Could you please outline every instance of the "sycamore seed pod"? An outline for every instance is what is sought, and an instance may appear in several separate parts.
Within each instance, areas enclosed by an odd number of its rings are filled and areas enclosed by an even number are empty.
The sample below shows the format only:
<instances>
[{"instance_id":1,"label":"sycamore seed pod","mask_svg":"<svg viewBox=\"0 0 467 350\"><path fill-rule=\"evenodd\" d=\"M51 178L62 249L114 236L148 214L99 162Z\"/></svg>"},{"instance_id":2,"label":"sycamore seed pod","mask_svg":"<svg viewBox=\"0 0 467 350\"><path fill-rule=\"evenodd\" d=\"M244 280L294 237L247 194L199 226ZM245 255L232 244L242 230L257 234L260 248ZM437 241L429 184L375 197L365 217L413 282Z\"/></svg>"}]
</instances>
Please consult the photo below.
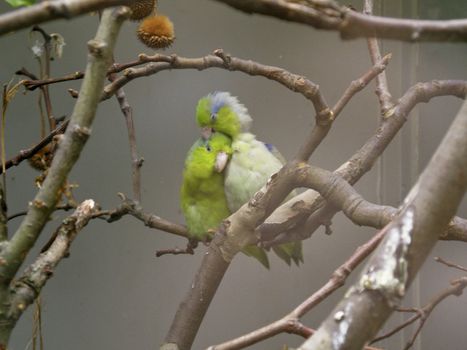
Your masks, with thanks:
<instances>
[{"instance_id":1,"label":"sycamore seed pod","mask_svg":"<svg viewBox=\"0 0 467 350\"><path fill-rule=\"evenodd\" d=\"M142 21L137 31L137 35L140 40L147 46L154 49L163 49L169 47L173 42L175 38L174 33L174 29L173 24L168 17L161 15L157 15L148 17Z\"/></svg>"},{"instance_id":2,"label":"sycamore seed pod","mask_svg":"<svg viewBox=\"0 0 467 350\"><path fill-rule=\"evenodd\" d=\"M130 18L130 20L137 21L139 21L151 15L155 9L157 2L156 0L140 0L138 1L134 1L132 4L128 5L132 12Z\"/></svg>"}]
</instances>

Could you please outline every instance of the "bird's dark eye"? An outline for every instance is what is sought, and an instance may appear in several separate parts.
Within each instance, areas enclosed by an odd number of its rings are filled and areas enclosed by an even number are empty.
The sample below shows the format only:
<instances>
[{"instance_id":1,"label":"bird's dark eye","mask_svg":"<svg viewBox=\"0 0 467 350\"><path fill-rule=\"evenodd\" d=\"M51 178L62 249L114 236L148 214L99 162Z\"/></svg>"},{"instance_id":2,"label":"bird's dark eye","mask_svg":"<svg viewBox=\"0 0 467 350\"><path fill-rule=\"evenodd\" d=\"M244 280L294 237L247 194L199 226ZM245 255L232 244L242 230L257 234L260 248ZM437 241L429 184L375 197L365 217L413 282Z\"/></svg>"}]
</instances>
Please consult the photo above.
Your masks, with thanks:
<instances>
[{"instance_id":1,"label":"bird's dark eye","mask_svg":"<svg viewBox=\"0 0 467 350\"><path fill-rule=\"evenodd\" d=\"M217 114L216 113L212 113L210 116L210 118L213 122L214 121L217 119Z\"/></svg>"},{"instance_id":2,"label":"bird's dark eye","mask_svg":"<svg viewBox=\"0 0 467 350\"><path fill-rule=\"evenodd\" d=\"M206 150L209 152L211 152L211 148L209 144L206 145Z\"/></svg>"}]
</instances>

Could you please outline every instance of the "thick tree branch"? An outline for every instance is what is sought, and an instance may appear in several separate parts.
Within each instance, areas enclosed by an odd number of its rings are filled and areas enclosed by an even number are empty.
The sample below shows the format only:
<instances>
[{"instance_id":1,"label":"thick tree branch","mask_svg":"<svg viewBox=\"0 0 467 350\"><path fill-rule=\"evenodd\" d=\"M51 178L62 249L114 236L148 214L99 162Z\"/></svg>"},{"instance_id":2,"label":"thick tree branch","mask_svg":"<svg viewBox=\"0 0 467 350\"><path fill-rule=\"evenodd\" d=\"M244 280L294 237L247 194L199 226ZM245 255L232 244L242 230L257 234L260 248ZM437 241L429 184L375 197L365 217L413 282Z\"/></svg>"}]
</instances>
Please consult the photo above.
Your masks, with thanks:
<instances>
[{"instance_id":1,"label":"thick tree branch","mask_svg":"<svg viewBox=\"0 0 467 350\"><path fill-rule=\"evenodd\" d=\"M37 24L56 19L62 18L69 19L76 16L114 6L131 4L133 2L129 0L56 0L54 1L45 1L32 6L26 7L0 15L0 35L28 27L32 25Z\"/></svg>"},{"instance_id":2,"label":"thick tree branch","mask_svg":"<svg viewBox=\"0 0 467 350\"><path fill-rule=\"evenodd\" d=\"M83 82L80 97L76 104L68 127L55 155L43 185L29 207L28 213L12 238L2 249L0 256L4 262L0 267L0 280L4 283L8 283L13 277L36 240L60 198L59 193L71 169L76 162L83 147L90 133L90 129L99 101L99 95L102 90L106 73L111 60L112 52L120 26L128 13L127 8L122 8L106 10L95 38L89 42L89 62L87 68L87 75Z\"/></svg>"},{"instance_id":3,"label":"thick tree branch","mask_svg":"<svg viewBox=\"0 0 467 350\"><path fill-rule=\"evenodd\" d=\"M349 291L312 337L307 340L300 348L301 350L322 349L360 349L374 337L393 310L393 306L399 303L414 277L438 239L439 233L447 227L465 193L467 186L467 142L467 103L464 103L452 125L417 183L406 198L397 218L384 228L387 233L385 238L364 269L359 280Z\"/></svg>"},{"instance_id":4,"label":"thick tree branch","mask_svg":"<svg viewBox=\"0 0 467 350\"><path fill-rule=\"evenodd\" d=\"M351 273L377 246L386 232L381 231L362 246L358 247L349 259L337 269L333 273L329 281L306 300L295 308L294 310L280 319L270 324L242 336L209 348L211 350L228 350L241 349L254 344L283 332L287 331L288 327L296 322L314 307L324 300L336 290L343 286L347 278Z\"/></svg>"},{"instance_id":5,"label":"thick tree branch","mask_svg":"<svg viewBox=\"0 0 467 350\"><path fill-rule=\"evenodd\" d=\"M86 200L79 205L73 214L64 220L54 235L55 239L47 250L38 257L36 261L27 268L24 273L14 284L11 289L10 308L8 314L9 322L16 322L24 311L36 298L47 281L52 275L55 268L63 258L67 257L69 253L69 247L79 232L86 226L98 209L96 203L92 200Z\"/></svg>"},{"instance_id":6,"label":"thick tree branch","mask_svg":"<svg viewBox=\"0 0 467 350\"><path fill-rule=\"evenodd\" d=\"M318 29L332 30L339 31L342 39L352 39L360 37L375 37L407 41L440 41L444 42L451 41L467 41L467 19L451 20L424 20L402 19L373 16L358 13L333 1L327 0L323 1L307 0L302 1L294 0L287 1L283 0L215 0L247 13L256 13L274 17L284 20L310 25Z\"/></svg>"},{"instance_id":7,"label":"thick tree branch","mask_svg":"<svg viewBox=\"0 0 467 350\"><path fill-rule=\"evenodd\" d=\"M370 139L345 163L334 172L351 184L355 184L361 177L369 171L392 140L405 123L410 112L419 102L427 102L432 98L440 96L455 96L465 100L467 93L467 81L446 80L448 81L435 81L424 83L419 83L410 88L399 100L398 104L382 125ZM318 215L310 216L314 212L323 207L324 201L316 191L308 190L285 203L280 207L262 224L256 230L258 236L267 241L280 234L293 240L308 238L324 222L328 221L338 210L329 206Z\"/></svg>"}]
</instances>

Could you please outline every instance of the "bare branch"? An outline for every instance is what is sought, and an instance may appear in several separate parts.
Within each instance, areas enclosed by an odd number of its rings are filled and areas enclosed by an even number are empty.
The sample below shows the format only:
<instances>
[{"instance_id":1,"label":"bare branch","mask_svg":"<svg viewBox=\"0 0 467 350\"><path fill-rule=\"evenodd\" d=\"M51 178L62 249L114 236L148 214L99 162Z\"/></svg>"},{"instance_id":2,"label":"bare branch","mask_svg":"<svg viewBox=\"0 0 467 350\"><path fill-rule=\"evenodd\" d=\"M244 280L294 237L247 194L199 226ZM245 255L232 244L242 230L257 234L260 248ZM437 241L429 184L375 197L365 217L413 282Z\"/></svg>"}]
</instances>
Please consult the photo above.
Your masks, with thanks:
<instances>
[{"instance_id":1,"label":"bare branch","mask_svg":"<svg viewBox=\"0 0 467 350\"><path fill-rule=\"evenodd\" d=\"M28 27L34 24L37 24L56 19L62 18L67 19L90 12L114 6L130 4L133 1L128 0L57 0L55 1L45 1L32 6L26 7L0 15L0 35Z\"/></svg>"},{"instance_id":2,"label":"bare branch","mask_svg":"<svg viewBox=\"0 0 467 350\"><path fill-rule=\"evenodd\" d=\"M245 60L231 56L218 49L211 55L199 58L185 58L174 55L170 56L157 55L149 56L142 54L138 57L140 62L148 62L143 67L137 68L128 68L124 70L123 75L104 88L103 99L108 99L119 89L135 78L152 75L164 70L181 69L192 69L203 70L211 68L217 68L226 69L232 71L240 71L253 76L262 76L268 79L276 81L293 91L298 92L313 103L316 113L321 114L329 113L328 106L319 90L319 86L302 76L287 71L287 70L277 67L265 65L249 60Z\"/></svg>"},{"instance_id":3,"label":"bare branch","mask_svg":"<svg viewBox=\"0 0 467 350\"><path fill-rule=\"evenodd\" d=\"M304 1L266 0L215 0L247 13L256 13L279 18L285 20L309 25L319 29L339 31L342 39L352 39L360 37L375 37L413 42L417 41L438 41L442 42L455 41L467 41L467 19L437 21L429 20L400 19L365 15L354 11L331 0L320 1L308 0Z\"/></svg>"},{"instance_id":4,"label":"bare branch","mask_svg":"<svg viewBox=\"0 0 467 350\"><path fill-rule=\"evenodd\" d=\"M143 222L148 227L157 229L177 235L185 238L190 239L190 236L186 227L182 225L171 222L156 215L152 214L148 214L144 212L142 207L139 203L126 198L123 194L119 194L123 201L123 203L116 209L108 213L102 213L110 217L106 220L109 222L113 222L119 220L123 216L129 214Z\"/></svg>"},{"instance_id":5,"label":"bare branch","mask_svg":"<svg viewBox=\"0 0 467 350\"><path fill-rule=\"evenodd\" d=\"M435 257L434 260L445 265L449 267L452 267L462 271L467 272L467 268L459 265L452 262L450 262L441 258L442 257Z\"/></svg>"},{"instance_id":6,"label":"bare branch","mask_svg":"<svg viewBox=\"0 0 467 350\"><path fill-rule=\"evenodd\" d=\"M133 111L126 96L125 92L122 87L116 91L116 97L120 106L122 112L124 116L127 128L129 142L130 148L131 159L132 177L132 183L133 195L135 199L139 202L141 202L141 167L143 164L144 159L139 157L137 150L136 141L136 135L133 116ZM109 80L113 81L117 79L117 75L114 73L109 73Z\"/></svg>"},{"instance_id":7,"label":"bare branch","mask_svg":"<svg viewBox=\"0 0 467 350\"><path fill-rule=\"evenodd\" d=\"M398 103L381 127L377 129L376 133L345 163L334 172L351 184L356 183L362 176L368 172L405 123L410 112L419 102L427 102L432 98L439 96L455 96L465 100L467 92L467 81L460 81L450 80L446 81L435 81L424 83L419 83L412 87L400 98ZM316 191L308 190L285 203L279 208L262 224L257 229L257 235L265 240L270 240L281 233L285 236L289 236L292 240L308 238L324 222L328 222L338 210L329 206L318 215L309 216L324 206L324 202Z\"/></svg>"},{"instance_id":8,"label":"bare branch","mask_svg":"<svg viewBox=\"0 0 467 350\"><path fill-rule=\"evenodd\" d=\"M363 245L357 248L348 260L337 269L333 273L329 281L306 300L295 308L292 312L286 315L282 318L266 326L260 328L250 333L215 346L210 347L210 350L229 350L240 349L254 344L278 334L286 331L290 325L290 323L295 324L302 317L313 308L339 288L344 285L346 279L351 273L377 246L384 236L385 231L381 231Z\"/></svg>"},{"instance_id":9,"label":"bare branch","mask_svg":"<svg viewBox=\"0 0 467 350\"><path fill-rule=\"evenodd\" d=\"M68 256L69 248L71 244L77 235L87 224L94 214L99 208L93 200L86 200L80 204L72 215L65 219L59 227L54 235L55 239L47 250L38 257L36 261L27 268L24 273L13 285L10 292L10 308L8 314L10 322L14 322L20 317L23 312L35 299L39 295L42 288L52 275L55 268L63 258Z\"/></svg>"},{"instance_id":10,"label":"bare branch","mask_svg":"<svg viewBox=\"0 0 467 350\"><path fill-rule=\"evenodd\" d=\"M296 159L304 160L305 161L309 159L311 155L327 135L334 121L346 105L355 94L365 88L369 82L379 74L385 70L392 55L388 54L382 59L375 63L373 67L358 79L352 81L341 97L329 113L319 114L316 115L316 122L309 135L296 156Z\"/></svg>"},{"instance_id":11,"label":"bare branch","mask_svg":"<svg viewBox=\"0 0 467 350\"><path fill-rule=\"evenodd\" d=\"M48 135L44 138L38 143L29 149L21 150L18 155L8 160L5 164L5 169L15 166L19 165L23 161L30 158L36 154L46 146L52 142L55 136L59 135L64 133L68 125L69 121L65 121ZM4 172L0 168L0 173Z\"/></svg>"},{"instance_id":12,"label":"bare branch","mask_svg":"<svg viewBox=\"0 0 467 350\"><path fill-rule=\"evenodd\" d=\"M381 115L384 116L391 110L394 105L392 102L392 97L389 91L386 74L384 71L376 77L376 89L375 91L379 101L381 111ZM371 60L373 64L381 60L381 55L378 40L374 37L367 38L367 42ZM364 8L363 12L367 15L372 15L373 11L373 0L365 0L364 4Z\"/></svg>"},{"instance_id":13,"label":"bare branch","mask_svg":"<svg viewBox=\"0 0 467 350\"><path fill-rule=\"evenodd\" d=\"M392 330L372 340L371 343L372 344L387 338L393 335L409 325L420 319L419 325L414 333L412 337L407 343L404 348L404 350L408 350L414 343L416 338L420 332L431 313L438 304L450 296L460 296L465 288L467 287L467 277L464 277L451 281L451 286L447 288L431 299L423 308L419 309L409 310L416 314Z\"/></svg>"},{"instance_id":14,"label":"bare branch","mask_svg":"<svg viewBox=\"0 0 467 350\"><path fill-rule=\"evenodd\" d=\"M349 291L346 296L326 319L314 335L301 345L300 350L315 349L319 343L320 349L359 349L372 339L391 313L393 306L400 302L416 273L437 241L440 232L446 229L460 202L467 187L467 161L467 140L464 136L467 132L467 103L464 103L452 125L417 183L406 198L398 216L390 225L386 226L387 235L364 269L359 280Z\"/></svg>"},{"instance_id":15,"label":"bare branch","mask_svg":"<svg viewBox=\"0 0 467 350\"><path fill-rule=\"evenodd\" d=\"M43 185L29 207L28 213L12 238L4 248L0 254L4 262L0 268L0 278L4 283L8 283L16 273L26 255L34 244L60 197L59 192L66 180L68 174L75 163L89 135L91 126L99 101L99 95L104 83L104 79L109 65L113 49L119 29L128 11L124 7L105 11L95 39L90 41L88 45L90 54L87 69L88 74L84 81L81 89L83 92L76 104L69 125L56 153Z\"/></svg>"}]
</instances>

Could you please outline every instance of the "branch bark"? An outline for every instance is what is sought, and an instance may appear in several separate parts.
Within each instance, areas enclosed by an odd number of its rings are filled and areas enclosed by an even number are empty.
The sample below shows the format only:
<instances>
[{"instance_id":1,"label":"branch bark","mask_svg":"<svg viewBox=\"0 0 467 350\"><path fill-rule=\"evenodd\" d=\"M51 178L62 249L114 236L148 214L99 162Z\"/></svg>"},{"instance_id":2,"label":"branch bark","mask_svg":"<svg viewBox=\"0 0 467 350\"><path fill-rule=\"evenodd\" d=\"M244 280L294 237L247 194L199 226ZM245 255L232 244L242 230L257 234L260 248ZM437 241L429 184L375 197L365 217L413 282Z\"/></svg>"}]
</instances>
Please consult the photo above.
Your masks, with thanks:
<instances>
[{"instance_id":1,"label":"branch bark","mask_svg":"<svg viewBox=\"0 0 467 350\"><path fill-rule=\"evenodd\" d=\"M126 0L57 0L55 1L44 1L36 5L26 7L0 15L0 35L28 27L33 25L60 18L69 19L76 16L114 6L131 4L134 1Z\"/></svg>"},{"instance_id":2,"label":"branch bark","mask_svg":"<svg viewBox=\"0 0 467 350\"><path fill-rule=\"evenodd\" d=\"M56 153L43 185L30 205L26 216L10 241L3 242L0 253L0 259L2 263L0 267L0 316L5 323L0 338L0 348L6 347L13 323L7 319L3 320L7 314L13 313L9 299L9 285L25 258L27 254L34 244L55 207L60 197L60 191L71 169L76 162L83 147L90 133L90 128L94 118L108 67L110 63L113 49L119 29L128 12L127 8L121 7L116 9L110 9L105 11L95 38L88 43L89 54L86 77L83 82L80 97L76 103L69 125ZM21 309L23 304L19 303L17 307Z\"/></svg>"},{"instance_id":3,"label":"branch bark","mask_svg":"<svg viewBox=\"0 0 467 350\"><path fill-rule=\"evenodd\" d=\"M449 20L424 20L404 19L370 16L353 11L333 1L327 0L323 1L307 0L303 1L291 0L287 1L283 0L214 0L228 5L239 10L250 14L255 13L275 17L280 19L309 25L318 29L339 31L342 39L352 39L362 37L374 37L414 42L419 41L434 41L445 42L454 41L463 42L467 41L467 19Z\"/></svg>"},{"instance_id":4,"label":"branch bark","mask_svg":"<svg viewBox=\"0 0 467 350\"><path fill-rule=\"evenodd\" d=\"M73 214L64 220L54 234L55 238L49 248L37 258L37 260L27 268L22 276L16 280L10 291L10 295L8 317L10 322L16 322L28 306L33 303L40 293L41 290L53 273L55 268L63 258L67 257L69 252L69 247L80 231L86 226L98 209L97 204L92 200L84 200L77 208Z\"/></svg>"},{"instance_id":5,"label":"branch bark","mask_svg":"<svg viewBox=\"0 0 467 350\"><path fill-rule=\"evenodd\" d=\"M464 103L448 132L417 183L406 198L397 218L383 230L388 231L383 242L369 261L359 280L348 292L346 296L326 319L314 335L298 348L302 350L321 349L360 349L375 336L377 332L392 312L394 307L403 297L408 287L436 242L440 231L445 229L454 214L467 188L467 140L467 103Z\"/></svg>"}]
</instances>

